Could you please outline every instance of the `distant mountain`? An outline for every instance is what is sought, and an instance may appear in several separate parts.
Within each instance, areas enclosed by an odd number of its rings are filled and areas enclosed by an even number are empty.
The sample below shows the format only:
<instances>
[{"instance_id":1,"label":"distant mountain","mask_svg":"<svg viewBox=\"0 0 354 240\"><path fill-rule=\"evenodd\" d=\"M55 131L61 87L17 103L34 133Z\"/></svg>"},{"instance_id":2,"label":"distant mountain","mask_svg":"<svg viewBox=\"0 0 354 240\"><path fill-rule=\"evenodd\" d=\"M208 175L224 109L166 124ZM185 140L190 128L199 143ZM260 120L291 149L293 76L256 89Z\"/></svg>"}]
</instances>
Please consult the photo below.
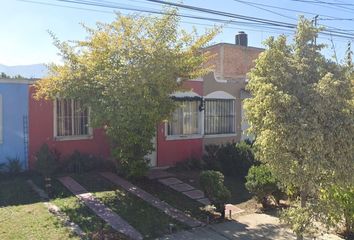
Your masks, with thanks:
<instances>
[{"instance_id":1,"label":"distant mountain","mask_svg":"<svg viewBox=\"0 0 354 240\"><path fill-rule=\"evenodd\" d=\"M21 75L22 76L28 78L40 78L44 77L47 73L47 67L43 64L22 65L12 66L8 66L0 64L0 73L3 72L8 75L11 76Z\"/></svg>"}]
</instances>

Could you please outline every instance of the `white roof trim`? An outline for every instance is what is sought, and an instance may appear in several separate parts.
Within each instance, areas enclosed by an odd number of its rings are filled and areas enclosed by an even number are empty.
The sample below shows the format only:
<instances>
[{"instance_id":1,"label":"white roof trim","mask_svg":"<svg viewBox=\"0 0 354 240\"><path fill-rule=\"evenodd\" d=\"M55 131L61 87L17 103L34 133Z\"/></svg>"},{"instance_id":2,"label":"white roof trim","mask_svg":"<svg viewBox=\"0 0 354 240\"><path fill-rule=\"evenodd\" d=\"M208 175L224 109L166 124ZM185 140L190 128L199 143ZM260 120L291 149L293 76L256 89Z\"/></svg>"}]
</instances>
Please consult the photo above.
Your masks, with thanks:
<instances>
[{"instance_id":1,"label":"white roof trim","mask_svg":"<svg viewBox=\"0 0 354 240\"><path fill-rule=\"evenodd\" d=\"M192 91L188 91L184 92L180 91L177 91L175 92L169 96L179 98L192 97L190 98L195 97L200 97L201 99L201 96L196 93Z\"/></svg>"},{"instance_id":2,"label":"white roof trim","mask_svg":"<svg viewBox=\"0 0 354 240\"><path fill-rule=\"evenodd\" d=\"M204 97L206 99L236 99L235 97L228 93L223 91L216 91L214 92L213 92L209 94Z\"/></svg>"},{"instance_id":3,"label":"white roof trim","mask_svg":"<svg viewBox=\"0 0 354 240\"><path fill-rule=\"evenodd\" d=\"M36 82L36 80L30 79L1 79L0 77L0 83L13 84L32 84Z\"/></svg>"}]
</instances>

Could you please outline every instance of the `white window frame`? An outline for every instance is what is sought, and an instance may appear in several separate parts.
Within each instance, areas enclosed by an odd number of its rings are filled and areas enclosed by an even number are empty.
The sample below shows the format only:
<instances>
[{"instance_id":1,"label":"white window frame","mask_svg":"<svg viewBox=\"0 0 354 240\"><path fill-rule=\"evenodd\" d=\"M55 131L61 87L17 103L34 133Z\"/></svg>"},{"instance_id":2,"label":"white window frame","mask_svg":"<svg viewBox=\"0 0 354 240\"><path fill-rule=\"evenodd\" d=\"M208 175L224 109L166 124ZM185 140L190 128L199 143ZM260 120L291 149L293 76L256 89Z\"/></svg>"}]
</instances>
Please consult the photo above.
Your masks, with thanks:
<instances>
[{"instance_id":1,"label":"white window frame","mask_svg":"<svg viewBox=\"0 0 354 240\"><path fill-rule=\"evenodd\" d=\"M207 107L206 105L207 105L205 102L204 117L203 121L204 123L204 137L207 138L214 138L233 137L237 136L236 117L237 119L236 106L236 98L230 94L223 91L215 91L205 96L205 101L210 100L232 100L233 102L234 123L234 133L222 133L206 134L205 131L205 120L206 116L205 112Z\"/></svg>"},{"instance_id":2,"label":"white window frame","mask_svg":"<svg viewBox=\"0 0 354 240\"><path fill-rule=\"evenodd\" d=\"M166 140L174 140L193 139L197 139L202 138L203 134L204 124L203 117L203 113L202 111L198 111L197 121L198 125L198 133L192 134L187 134L169 135L168 133L168 129L169 121L166 121L165 124L165 134ZM199 104L201 100L191 100L197 102L197 104ZM185 100L188 101L190 100Z\"/></svg>"},{"instance_id":3,"label":"white window frame","mask_svg":"<svg viewBox=\"0 0 354 240\"><path fill-rule=\"evenodd\" d=\"M58 141L73 140L79 140L92 139L93 137L93 130L91 126L91 119L90 121L91 110L89 107L88 112L88 126L89 124L88 130L88 134L84 135L76 135L62 136L58 136L57 127L57 101L61 99L59 98L58 98L54 100L53 109L54 117L53 121L54 121L53 127L54 125L54 139ZM71 109L73 109L74 108L73 103L74 105L74 100L72 100L71 103ZM74 121L71 122L74 123Z\"/></svg>"},{"instance_id":4,"label":"white window frame","mask_svg":"<svg viewBox=\"0 0 354 240\"><path fill-rule=\"evenodd\" d=\"M0 144L3 144L3 105L2 96L0 93Z\"/></svg>"}]
</instances>

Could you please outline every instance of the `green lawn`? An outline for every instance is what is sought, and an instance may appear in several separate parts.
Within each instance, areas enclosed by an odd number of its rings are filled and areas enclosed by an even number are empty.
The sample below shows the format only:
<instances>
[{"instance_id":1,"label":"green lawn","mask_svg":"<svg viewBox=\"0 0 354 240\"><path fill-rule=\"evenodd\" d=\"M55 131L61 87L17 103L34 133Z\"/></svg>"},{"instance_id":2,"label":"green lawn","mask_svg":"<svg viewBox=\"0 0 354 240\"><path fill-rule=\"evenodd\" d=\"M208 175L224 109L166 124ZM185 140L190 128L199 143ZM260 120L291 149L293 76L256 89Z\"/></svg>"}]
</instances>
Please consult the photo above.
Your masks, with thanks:
<instances>
[{"instance_id":1,"label":"green lawn","mask_svg":"<svg viewBox=\"0 0 354 240\"><path fill-rule=\"evenodd\" d=\"M30 187L26 182L24 178L18 177L13 177L12 179L0 181L0 239L31 239L35 240L40 239L80 239L72 235L72 233L58 221L56 217L49 213L45 205L40 200L36 193L32 191Z\"/></svg>"},{"instance_id":2,"label":"green lawn","mask_svg":"<svg viewBox=\"0 0 354 240\"><path fill-rule=\"evenodd\" d=\"M87 234L87 239L99 239L103 236L107 239L127 239L119 233L113 229L98 217L92 210L87 207L81 202L68 190L57 180L53 178L52 183L53 194L51 202L59 207L61 211L65 213L69 217L71 221L79 225L82 230ZM37 176L32 178L35 183L42 188L44 188L44 183L42 177Z\"/></svg>"},{"instance_id":3,"label":"green lawn","mask_svg":"<svg viewBox=\"0 0 354 240\"><path fill-rule=\"evenodd\" d=\"M94 193L94 195L102 201L106 206L110 208L118 214L141 233L142 233L145 239L152 239L163 235L169 233L169 225L173 224L175 230L188 228L187 227L174 220L159 210L153 207L141 199L130 193L120 188L97 174L89 173L90 174L74 175L72 177L76 180L89 191Z\"/></svg>"}]
</instances>

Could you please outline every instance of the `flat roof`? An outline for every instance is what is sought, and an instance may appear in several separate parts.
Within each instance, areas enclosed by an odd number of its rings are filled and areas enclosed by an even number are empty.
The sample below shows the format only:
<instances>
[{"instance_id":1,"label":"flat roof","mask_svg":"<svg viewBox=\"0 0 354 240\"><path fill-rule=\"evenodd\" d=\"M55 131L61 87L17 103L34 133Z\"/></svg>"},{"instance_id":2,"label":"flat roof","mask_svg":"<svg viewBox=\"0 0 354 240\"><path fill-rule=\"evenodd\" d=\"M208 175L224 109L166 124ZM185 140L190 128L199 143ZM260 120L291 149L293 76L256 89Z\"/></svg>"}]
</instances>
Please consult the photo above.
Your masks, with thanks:
<instances>
[{"instance_id":1,"label":"flat roof","mask_svg":"<svg viewBox=\"0 0 354 240\"><path fill-rule=\"evenodd\" d=\"M264 48L260 48L251 46L247 46L237 45L233 43L229 43L221 42L222 43L218 43L208 46L209 47L205 47L205 49L213 47L220 45L229 45L234 47L253 49L261 51L262 51L266 50Z\"/></svg>"}]
</instances>

